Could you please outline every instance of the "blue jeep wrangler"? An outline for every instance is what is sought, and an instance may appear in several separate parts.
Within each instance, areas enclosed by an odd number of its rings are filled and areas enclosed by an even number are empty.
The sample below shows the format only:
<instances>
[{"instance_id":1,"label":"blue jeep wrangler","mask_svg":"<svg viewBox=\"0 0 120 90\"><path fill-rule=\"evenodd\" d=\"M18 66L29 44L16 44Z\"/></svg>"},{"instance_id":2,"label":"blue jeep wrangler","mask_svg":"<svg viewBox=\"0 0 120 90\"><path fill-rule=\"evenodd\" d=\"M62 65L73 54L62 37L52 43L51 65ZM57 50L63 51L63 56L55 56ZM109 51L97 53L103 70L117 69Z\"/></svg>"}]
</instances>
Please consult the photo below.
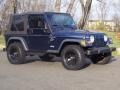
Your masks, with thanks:
<instances>
[{"instance_id":1,"label":"blue jeep wrangler","mask_svg":"<svg viewBox=\"0 0 120 90\"><path fill-rule=\"evenodd\" d=\"M11 15L10 21L8 26L8 30L5 34L6 46L8 60L13 64L21 64L25 63L26 57L29 56L37 55L43 60L51 60L55 56L62 57L62 63L66 69L71 70L78 70L83 68L85 64L86 60L86 58L90 58L95 64L106 64L110 61L111 57L111 51L115 51L115 47L111 48L110 49L109 44L111 44L111 39L110 39L103 33L92 32L85 30L81 30L77 29L77 27L70 14L65 13L46 12L42 13L31 13L17 14Z\"/></svg>"}]
</instances>

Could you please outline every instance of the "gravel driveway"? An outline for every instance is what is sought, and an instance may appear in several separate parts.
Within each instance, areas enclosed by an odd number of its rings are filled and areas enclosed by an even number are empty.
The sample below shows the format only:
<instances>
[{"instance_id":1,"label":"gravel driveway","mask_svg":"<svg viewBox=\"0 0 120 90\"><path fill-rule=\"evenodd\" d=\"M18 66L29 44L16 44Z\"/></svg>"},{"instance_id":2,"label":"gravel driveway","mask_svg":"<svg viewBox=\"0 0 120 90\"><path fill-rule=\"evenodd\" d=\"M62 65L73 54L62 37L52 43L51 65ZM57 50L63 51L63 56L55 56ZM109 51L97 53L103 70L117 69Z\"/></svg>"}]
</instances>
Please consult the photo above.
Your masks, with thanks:
<instances>
[{"instance_id":1,"label":"gravel driveway","mask_svg":"<svg viewBox=\"0 0 120 90\"><path fill-rule=\"evenodd\" d=\"M21 65L13 65L9 63L6 57L6 54L2 52L0 52L0 90L120 90L120 58L113 59L108 65L96 65L90 64L89 66L82 70L76 71L71 71L64 69L64 68L57 58L56 57L56 62L45 62L38 60L40 59L35 59L35 61L29 62L25 64Z\"/></svg>"}]
</instances>

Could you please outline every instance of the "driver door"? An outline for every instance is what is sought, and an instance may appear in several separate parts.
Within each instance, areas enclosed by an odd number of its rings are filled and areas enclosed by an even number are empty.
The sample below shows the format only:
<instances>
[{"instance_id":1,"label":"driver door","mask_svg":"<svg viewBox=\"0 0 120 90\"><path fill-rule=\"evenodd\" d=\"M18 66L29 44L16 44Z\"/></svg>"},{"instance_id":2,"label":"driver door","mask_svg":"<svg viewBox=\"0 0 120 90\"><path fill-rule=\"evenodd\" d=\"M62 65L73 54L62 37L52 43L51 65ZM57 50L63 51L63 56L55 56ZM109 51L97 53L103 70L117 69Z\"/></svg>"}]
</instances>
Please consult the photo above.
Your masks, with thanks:
<instances>
[{"instance_id":1,"label":"driver door","mask_svg":"<svg viewBox=\"0 0 120 90\"><path fill-rule=\"evenodd\" d=\"M47 31L46 33L46 28L44 16L42 15L30 15L28 21L29 25L28 32L28 45L30 46L28 46L31 52L32 51L46 51L48 49L49 45L49 41L50 41L49 37L49 33Z\"/></svg>"}]
</instances>

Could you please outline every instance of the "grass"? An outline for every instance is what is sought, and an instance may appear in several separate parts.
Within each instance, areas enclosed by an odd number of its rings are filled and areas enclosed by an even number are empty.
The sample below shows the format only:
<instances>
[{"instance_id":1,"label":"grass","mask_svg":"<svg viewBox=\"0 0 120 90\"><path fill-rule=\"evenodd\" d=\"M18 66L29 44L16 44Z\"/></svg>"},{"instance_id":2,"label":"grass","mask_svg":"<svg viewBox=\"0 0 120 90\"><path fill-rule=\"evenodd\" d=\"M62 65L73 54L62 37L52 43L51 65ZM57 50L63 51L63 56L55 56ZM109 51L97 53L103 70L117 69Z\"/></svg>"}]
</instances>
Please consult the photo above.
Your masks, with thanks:
<instances>
[{"instance_id":1,"label":"grass","mask_svg":"<svg viewBox=\"0 0 120 90\"><path fill-rule=\"evenodd\" d=\"M118 32L114 32L102 31L102 32L107 34L108 37L112 38L113 42L113 44L109 46L112 47L120 48L120 39L119 39L116 37L117 33ZM120 54L117 53L117 51L112 53L114 57L115 56L120 56Z\"/></svg>"},{"instance_id":2,"label":"grass","mask_svg":"<svg viewBox=\"0 0 120 90\"><path fill-rule=\"evenodd\" d=\"M108 35L108 37L112 38L113 42L114 43L110 46L113 47L120 48L120 39L119 39L116 37L117 33L118 32L114 32L102 31Z\"/></svg>"},{"instance_id":3,"label":"grass","mask_svg":"<svg viewBox=\"0 0 120 90\"><path fill-rule=\"evenodd\" d=\"M3 35L0 35L0 45L5 45L5 43Z\"/></svg>"}]
</instances>

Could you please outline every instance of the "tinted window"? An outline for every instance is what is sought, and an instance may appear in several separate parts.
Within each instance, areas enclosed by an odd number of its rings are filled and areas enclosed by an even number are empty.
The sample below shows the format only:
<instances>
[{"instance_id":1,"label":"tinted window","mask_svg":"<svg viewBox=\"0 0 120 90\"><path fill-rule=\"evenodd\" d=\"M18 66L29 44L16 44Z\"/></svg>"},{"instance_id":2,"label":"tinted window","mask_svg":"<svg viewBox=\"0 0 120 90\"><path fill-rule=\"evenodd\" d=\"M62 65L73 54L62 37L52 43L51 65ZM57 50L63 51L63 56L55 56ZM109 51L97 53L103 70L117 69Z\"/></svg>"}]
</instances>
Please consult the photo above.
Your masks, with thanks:
<instances>
[{"instance_id":1,"label":"tinted window","mask_svg":"<svg viewBox=\"0 0 120 90\"><path fill-rule=\"evenodd\" d=\"M44 20L43 15L30 15L28 20L29 24L29 28L45 28Z\"/></svg>"},{"instance_id":2,"label":"tinted window","mask_svg":"<svg viewBox=\"0 0 120 90\"><path fill-rule=\"evenodd\" d=\"M69 14L51 14L47 15L51 22L53 26L54 25L57 26L55 25L60 26L58 25L62 26L66 25L71 26L75 26L75 23L72 18Z\"/></svg>"},{"instance_id":3,"label":"tinted window","mask_svg":"<svg viewBox=\"0 0 120 90\"><path fill-rule=\"evenodd\" d=\"M18 31L24 31L24 22L20 22L16 24L16 27Z\"/></svg>"},{"instance_id":4,"label":"tinted window","mask_svg":"<svg viewBox=\"0 0 120 90\"><path fill-rule=\"evenodd\" d=\"M24 31L24 21L22 16L13 16L11 28L11 31Z\"/></svg>"},{"instance_id":5,"label":"tinted window","mask_svg":"<svg viewBox=\"0 0 120 90\"><path fill-rule=\"evenodd\" d=\"M13 23L12 23L11 27L11 31L16 31L16 29Z\"/></svg>"}]
</instances>

